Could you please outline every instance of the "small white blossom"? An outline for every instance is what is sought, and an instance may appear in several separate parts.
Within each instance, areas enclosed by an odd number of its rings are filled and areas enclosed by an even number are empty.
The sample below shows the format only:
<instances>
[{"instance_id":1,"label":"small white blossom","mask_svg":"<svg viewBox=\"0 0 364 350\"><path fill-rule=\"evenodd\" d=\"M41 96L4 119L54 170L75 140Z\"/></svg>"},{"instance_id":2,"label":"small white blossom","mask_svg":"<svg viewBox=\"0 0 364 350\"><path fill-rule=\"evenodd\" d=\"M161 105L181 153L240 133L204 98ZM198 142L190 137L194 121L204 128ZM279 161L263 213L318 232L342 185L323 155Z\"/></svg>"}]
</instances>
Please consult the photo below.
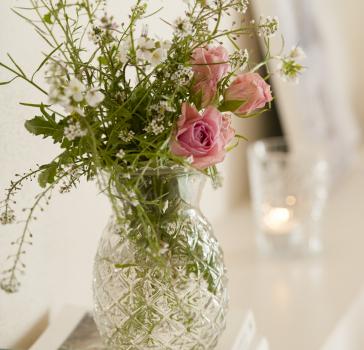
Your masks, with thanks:
<instances>
[{"instance_id":1,"label":"small white blossom","mask_svg":"<svg viewBox=\"0 0 364 350\"><path fill-rule=\"evenodd\" d=\"M171 75L171 80L176 84L184 86L189 84L190 83L193 76L193 72L191 67L186 67L182 65L178 65L178 70Z\"/></svg>"},{"instance_id":2,"label":"small white blossom","mask_svg":"<svg viewBox=\"0 0 364 350\"><path fill-rule=\"evenodd\" d=\"M72 114L77 114L81 116L84 116L84 111L78 106L70 103L69 99L68 102L63 104L62 105L66 113L71 115Z\"/></svg>"},{"instance_id":3,"label":"small white blossom","mask_svg":"<svg viewBox=\"0 0 364 350\"><path fill-rule=\"evenodd\" d=\"M152 55L152 51L155 47L154 41L144 36L143 36L139 38L138 43L136 54L139 59L148 61L149 63L151 60Z\"/></svg>"},{"instance_id":4,"label":"small white blossom","mask_svg":"<svg viewBox=\"0 0 364 350\"><path fill-rule=\"evenodd\" d=\"M88 39L95 44L98 44L100 42L101 36L101 31L99 27L93 26L88 33Z\"/></svg>"},{"instance_id":5,"label":"small white blossom","mask_svg":"<svg viewBox=\"0 0 364 350\"><path fill-rule=\"evenodd\" d=\"M132 131L131 130L129 131L122 130L119 134L119 137L123 142L128 143L132 141L135 135L136 134Z\"/></svg>"},{"instance_id":6,"label":"small white blossom","mask_svg":"<svg viewBox=\"0 0 364 350\"><path fill-rule=\"evenodd\" d=\"M283 58L278 67L278 72L281 77L283 81L290 82L298 85L300 76L301 75L305 68L294 60L288 57L289 58Z\"/></svg>"},{"instance_id":7,"label":"small white blossom","mask_svg":"<svg viewBox=\"0 0 364 350\"><path fill-rule=\"evenodd\" d=\"M191 155L187 158L186 157L186 162L190 164L192 164L194 161L194 157L195 156Z\"/></svg>"},{"instance_id":8,"label":"small white blossom","mask_svg":"<svg viewBox=\"0 0 364 350\"><path fill-rule=\"evenodd\" d=\"M151 134L158 135L162 133L165 129L165 128L162 121L158 119L153 119L144 129L146 132Z\"/></svg>"},{"instance_id":9,"label":"small white blossom","mask_svg":"<svg viewBox=\"0 0 364 350\"><path fill-rule=\"evenodd\" d=\"M167 51L171 48L172 44L171 42L167 40L164 40L159 42L160 43L160 47L164 50Z\"/></svg>"},{"instance_id":10,"label":"small white blossom","mask_svg":"<svg viewBox=\"0 0 364 350\"><path fill-rule=\"evenodd\" d=\"M105 97L103 93L98 89L97 88L93 88L87 92L85 99L89 106L93 107L97 107L104 99Z\"/></svg>"},{"instance_id":11,"label":"small white blossom","mask_svg":"<svg viewBox=\"0 0 364 350\"><path fill-rule=\"evenodd\" d=\"M67 71L65 63L59 58L55 58L55 59L48 62L45 74L45 79L48 84L52 86L59 87L65 84L65 76L67 75Z\"/></svg>"},{"instance_id":12,"label":"small white blossom","mask_svg":"<svg viewBox=\"0 0 364 350\"><path fill-rule=\"evenodd\" d=\"M80 102L83 100L84 96L83 94L86 89L84 85L76 78L72 78L69 83L67 87L65 89L65 95L69 97L72 97L74 101L79 102Z\"/></svg>"},{"instance_id":13,"label":"small white blossom","mask_svg":"<svg viewBox=\"0 0 364 350\"><path fill-rule=\"evenodd\" d=\"M120 45L118 53L118 58L121 63L124 64L128 61L129 57L130 45L128 42L125 42L121 45Z\"/></svg>"},{"instance_id":14,"label":"small white blossom","mask_svg":"<svg viewBox=\"0 0 364 350\"><path fill-rule=\"evenodd\" d=\"M159 250L160 254L162 254L163 255L169 252L170 248L168 243L167 242L163 242L161 243L160 252Z\"/></svg>"},{"instance_id":15,"label":"small white blossom","mask_svg":"<svg viewBox=\"0 0 364 350\"><path fill-rule=\"evenodd\" d=\"M159 103L159 107L160 111L173 112L177 111L172 107L168 101L160 101Z\"/></svg>"},{"instance_id":16,"label":"small white blossom","mask_svg":"<svg viewBox=\"0 0 364 350\"><path fill-rule=\"evenodd\" d=\"M71 123L66 127L64 129L64 136L70 141L72 141L76 139L87 135L87 130L83 129L82 128L79 122L74 122L76 123Z\"/></svg>"},{"instance_id":17,"label":"small white blossom","mask_svg":"<svg viewBox=\"0 0 364 350\"><path fill-rule=\"evenodd\" d=\"M127 99L127 95L126 95L125 91L118 91L115 96L115 97L118 101L119 102L123 102Z\"/></svg>"},{"instance_id":18,"label":"small white blossom","mask_svg":"<svg viewBox=\"0 0 364 350\"><path fill-rule=\"evenodd\" d=\"M139 18L145 14L146 13L147 5L146 0L142 1L137 5L131 7L131 10L135 18Z\"/></svg>"},{"instance_id":19,"label":"small white blossom","mask_svg":"<svg viewBox=\"0 0 364 350\"><path fill-rule=\"evenodd\" d=\"M172 236L176 233L177 229L177 224L174 222L170 222L166 224L164 228L167 234Z\"/></svg>"},{"instance_id":20,"label":"small white blossom","mask_svg":"<svg viewBox=\"0 0 364 350\"><path fill-rule=\"evenodd\" d=\"M151 65L155 67L156 66L163 62L166 58L167 57L166 54L165 50L161 49L163 48L159 48L155 50L154 50L151 55L150 60Z\"/></svg>"},{"instance_id":21,"label":"small white blossom","mask_svg":"<svg viewBox=\"0 0 364 350\"><path fill-rule=\"evenodd\" d=\"M129 190L126 195L127 195L127 199L128 199L132 206L136 207L139 204L136 193L132 190Z\"/></svg>"},{"instance_id":22,"label":"small white blossom","mask_svg":"<svg viewBox=\"0 0 364 350\"><path fill-rule=\"evenodd\" d=\"M64 95L62 89L62 88L54 86L50 86L50 88L48 92L48 103L54 105L52 104L67 105L69 102L69 98Z\"/></svg>"},{"instance_id":23,"label":"small white blossom","mask_svg":"<svg viewBox=\"0 0 364 350\"><path fill-rule=\"evenodd\" d=\"M306 54L303 49L299 46L297 46L292 48L289 54L289 57L295 60L302 60L306 58L307 58Z\"/></svg>"},{"instance_id":24,"label":"small white blossom","mask_svg":"<svg viewBox=\"0 0 364 350\"><path fill-rule=\"evenodd\" d=\"M164 100L160 101L158 102L160 103L149 106L148 110L149 114L153 116L154 118L163 119L165 115L166 112L175 112L175 108L167 101Z\"/></svg>"},{"instance_id":25,"label":"small white blossom","mask_svg":"<svg viewBox=\"0 0 364 350\"><path fill-rule=\"evenodd\" d=\"M116 155L117 158L122 159L125 157L125 151L122 149L120 149Z\"/></svg>"},{"instance_id":26,"label":"small white blossom","mask_svg":"<svg viewBox=\"0 0 364 350\"><path fill-rule=\"evenodd\" d=\"M114 18L113 16L109 16L106 12L103 17L100 20L100 27L105 31L112 31L116 30L119 26L118 25L114 20Z\"/></svg>"},{"instance_id":27,"label":"small white blossom","mask_svg":"<svg viewBox=\"0 0 364 350\"><path fill-rule=\"evenodd\" d=\"M180 17L176 19L174 23L174 27L178 35L182 37L185 37L193 34L193 26L191 22L187 19Z\"/></svg>"}]
</instances>

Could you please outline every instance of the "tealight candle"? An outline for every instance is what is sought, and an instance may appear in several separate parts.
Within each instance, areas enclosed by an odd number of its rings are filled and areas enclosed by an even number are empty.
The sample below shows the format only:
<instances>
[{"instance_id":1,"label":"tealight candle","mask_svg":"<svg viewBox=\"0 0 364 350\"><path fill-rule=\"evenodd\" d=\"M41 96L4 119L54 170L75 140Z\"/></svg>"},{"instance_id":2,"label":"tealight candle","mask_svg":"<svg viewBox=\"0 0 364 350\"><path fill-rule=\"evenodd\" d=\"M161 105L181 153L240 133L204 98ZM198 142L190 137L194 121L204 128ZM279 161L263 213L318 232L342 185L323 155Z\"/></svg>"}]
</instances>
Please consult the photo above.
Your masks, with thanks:
<instances>
[{"instance_id":1,"label":"tealight candle","mask_svg":"<svg viewBox=\"0 0 364 350\"><path fill-rule=\"evenodd\" d=\"M270 208L264 216L263 218L263 222L266 229L267 234L278 235L284 235L291 234L295 229L298 223L293 219L292 211L286 208L280 207L275 208Z\"/></svg>"}]
</instances>

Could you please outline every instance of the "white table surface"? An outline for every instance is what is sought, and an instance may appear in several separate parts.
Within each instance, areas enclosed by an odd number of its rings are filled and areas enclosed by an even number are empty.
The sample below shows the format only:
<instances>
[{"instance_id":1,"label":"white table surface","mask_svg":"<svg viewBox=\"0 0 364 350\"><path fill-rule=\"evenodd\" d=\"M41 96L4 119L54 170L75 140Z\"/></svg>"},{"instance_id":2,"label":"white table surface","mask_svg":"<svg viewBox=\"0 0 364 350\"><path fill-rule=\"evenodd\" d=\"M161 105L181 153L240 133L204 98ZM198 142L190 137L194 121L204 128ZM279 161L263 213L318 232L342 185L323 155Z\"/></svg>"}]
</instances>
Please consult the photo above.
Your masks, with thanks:
<instances>
[{"instance_id":1,"label":"white table surface","mask_svg":"<svg viewBox=\"0 0 364 350\"><path fill-rule=\"evenodd\" d=\"M222 339L218 349L223 350L231 349L247 311L251 309L255 315L259 333L267 337L272 350L361 350L358 339L341 348L337 347L338 341L333 341L339 332L340 324L344 322L354 307L364 297L364 161L359 160L355 168L335 185L323 218L323 234L324 252L318 257L292 259L264 258L257 253L254 238L255 229L250 206L246 206L237 210L228 218L215 227L224 250L227 267L229 272L230 310L227 329ZM352 332L349 336L342 329L340 334L353 337ZM361 324L364 320L364 307Z\"/></svg>"}]
</instances>

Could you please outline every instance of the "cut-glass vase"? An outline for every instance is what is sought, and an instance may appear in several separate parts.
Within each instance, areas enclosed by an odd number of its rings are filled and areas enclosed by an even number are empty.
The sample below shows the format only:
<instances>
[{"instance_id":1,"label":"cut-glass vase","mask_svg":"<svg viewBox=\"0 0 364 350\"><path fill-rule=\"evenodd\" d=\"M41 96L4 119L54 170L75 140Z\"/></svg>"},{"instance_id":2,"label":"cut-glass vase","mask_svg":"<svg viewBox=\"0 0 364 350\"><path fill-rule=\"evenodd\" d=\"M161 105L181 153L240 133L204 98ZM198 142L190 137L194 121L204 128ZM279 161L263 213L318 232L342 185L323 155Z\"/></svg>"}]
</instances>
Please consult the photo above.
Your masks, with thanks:
<instances>
[{"instance_id":1,"label":"cut-glass vase","mask_svg":"<svg viewBox=\"0 0 364 350\"><path fill-rule=\"evenodd\" d=\"M227 309L226 271L224 265L222 251L210 225L199 209L199 202L204 182L204 175L181 168L172 170L149 171L139 176L134 194L120 195L116 205L117 213L112 216L99 244L94 266L94 315L96 323L107 349L143 350L154 349L210 350L215 348L224 329Z\"/></svg>"}]
</instances>

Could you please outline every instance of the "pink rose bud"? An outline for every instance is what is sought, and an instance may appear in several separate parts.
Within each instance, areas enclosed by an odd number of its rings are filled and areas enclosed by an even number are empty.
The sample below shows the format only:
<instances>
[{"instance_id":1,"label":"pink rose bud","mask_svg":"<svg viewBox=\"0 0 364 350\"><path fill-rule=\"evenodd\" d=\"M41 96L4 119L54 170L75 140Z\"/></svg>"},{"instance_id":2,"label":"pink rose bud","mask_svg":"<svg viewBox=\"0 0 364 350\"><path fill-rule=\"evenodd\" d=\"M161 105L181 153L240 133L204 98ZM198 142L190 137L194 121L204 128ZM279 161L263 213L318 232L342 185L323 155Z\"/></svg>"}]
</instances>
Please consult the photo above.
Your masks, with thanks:
<instances>
[{"instance_id":1,"label":"pink rose bud","mask_svg":"<svg viewBox=\"0 0 364 350\"><path fill-rule=\"evenodd\" d=\"M228 53L224 47L220 46L219 47L203 48L198 48L193 51L191 63L194 74L194 84L192 90L194 94L201 94L201 101L202 107L206 107L214 100L217 90L217 83L226 75L229 70L229 57Z\"/></svg>"},{"instance_id":2,"label":"pink rose bud","mask_svg":"<svg viewBox=\"0 0 364 350\"><path fill-rule=\"evenodd\" d=\"M235 131L230 125L230 120L229 116L221 114L215 107L211 106L206 109L202 115L191 105L184 103L182 107L182 114L179 119L176 130L172 136L170 147L172 153L178 156L187 157L191 157L192 161L192 165L196 168L201 170L223 161L226 153L226 147L235 135Z\"/></svg>"},{"instance_id":3,"label":"pink rose bud","mask_svg":"<svg viewBox=\"0 0 364 350\"><path fill-rule=\"evenodd\" d=\"M264 107L267 103L272 101L273 97L272 96L270 87L260 75L256 73L245 73L237 76L237 77L228 88L225 93L224 100L226 106L230 104L235 105L234 110L230 110L238 115L246 115ZM242 104L236 108L236 102L239 102L240 100Z\"/></svg>"}]
</instances>

